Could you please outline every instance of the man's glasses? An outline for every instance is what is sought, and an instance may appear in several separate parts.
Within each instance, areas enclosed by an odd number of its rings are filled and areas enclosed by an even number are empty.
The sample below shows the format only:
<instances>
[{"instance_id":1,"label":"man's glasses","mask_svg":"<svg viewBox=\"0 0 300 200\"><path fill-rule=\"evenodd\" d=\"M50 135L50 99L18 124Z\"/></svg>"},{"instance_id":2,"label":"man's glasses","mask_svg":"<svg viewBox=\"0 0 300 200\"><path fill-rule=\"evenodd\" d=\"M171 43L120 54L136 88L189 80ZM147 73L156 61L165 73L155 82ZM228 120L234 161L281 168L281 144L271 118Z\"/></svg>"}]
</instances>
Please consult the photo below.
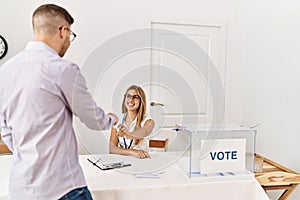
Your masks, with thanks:
<instances>
[{"instance_id":1,"label":"man's glasses","mask_svg":"<svg viewBox=\"0 0 300 200\"><path fill-rule=\"evenodd\" d=\"M125 95L126 99L131 99L132 97L135 101L140 100L140 96L139 95L135 95L125 94L124 97Z\"/></svg>"},{"instance_id":2,"label":"man's glasses","mask_svg":"<svg viewBox=\"0 0 300 200\"><path fill-rule=\"evenodd\" d=\"M67 27L65 27L70 33L70 42L74 41L77 35L73 32ZM59 26L59 30L63 30L61 29L65 26L61 26L60 28Z\"/></svg>"}]
</instances>

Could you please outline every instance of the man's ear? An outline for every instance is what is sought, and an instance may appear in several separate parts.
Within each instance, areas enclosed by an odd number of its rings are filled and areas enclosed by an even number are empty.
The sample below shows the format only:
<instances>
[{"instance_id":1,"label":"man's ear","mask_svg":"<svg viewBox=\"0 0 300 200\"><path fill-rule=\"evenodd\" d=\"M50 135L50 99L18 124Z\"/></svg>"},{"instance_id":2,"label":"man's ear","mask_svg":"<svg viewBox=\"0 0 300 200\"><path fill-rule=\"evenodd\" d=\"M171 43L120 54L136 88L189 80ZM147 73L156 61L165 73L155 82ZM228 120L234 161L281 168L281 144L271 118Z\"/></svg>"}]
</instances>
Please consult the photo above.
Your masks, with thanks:
<instances>
[{"instance_id":1,"label":"man's ear","mask_svg":"<svg viewBox=\"0 0 300 200\"><path fill-rule=\"evenodd\" d=\"M65 27L64 26L60 29L59 30L59 37L62 39L66 36L64 35L66 31L65 32Z\"/></svg>"}]
</instances>

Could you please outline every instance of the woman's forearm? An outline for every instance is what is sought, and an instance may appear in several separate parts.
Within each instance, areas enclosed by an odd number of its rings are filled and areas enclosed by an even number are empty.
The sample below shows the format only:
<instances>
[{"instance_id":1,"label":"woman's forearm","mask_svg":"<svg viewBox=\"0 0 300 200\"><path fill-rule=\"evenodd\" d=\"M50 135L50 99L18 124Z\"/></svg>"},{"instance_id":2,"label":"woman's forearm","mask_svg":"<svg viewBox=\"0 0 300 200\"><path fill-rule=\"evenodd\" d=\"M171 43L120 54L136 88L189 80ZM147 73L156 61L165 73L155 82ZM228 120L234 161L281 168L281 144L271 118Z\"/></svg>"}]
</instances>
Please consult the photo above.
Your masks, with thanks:
<instances>
[{"instance_id":1,"label":"woman's forearm","mask_svg":"<svg viewBox=\"0 0 300 200\"><path fill-rule=\"evenodd\" d=\"M153 120L149 120L145 123L144 127L142 127L139 129L132 132L128 132L128 135L135 139L141 139L148 136L152 133L153 127L154 129L155 124Z\"/></svg>"}]
</instances>

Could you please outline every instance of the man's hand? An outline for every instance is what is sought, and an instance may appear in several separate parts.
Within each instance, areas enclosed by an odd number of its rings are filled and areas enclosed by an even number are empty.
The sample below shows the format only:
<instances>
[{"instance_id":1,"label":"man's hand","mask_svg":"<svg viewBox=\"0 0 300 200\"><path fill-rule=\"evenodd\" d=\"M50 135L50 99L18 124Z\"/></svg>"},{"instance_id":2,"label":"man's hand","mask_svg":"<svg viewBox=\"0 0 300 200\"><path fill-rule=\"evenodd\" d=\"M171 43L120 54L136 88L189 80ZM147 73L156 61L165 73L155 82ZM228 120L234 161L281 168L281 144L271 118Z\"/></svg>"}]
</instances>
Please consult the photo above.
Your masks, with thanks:
<instances>
[{"instance_id":1,"label":"man's hand","mask_svg":"<svg viewBox=\"0 0 300 200\"><path fill-rule=\"evenodd\" d=\"M113 117L115 121L114 126L118 123L118 118L116 114L115 116L115 114L110 112L110 113L107 114L110 115Z\"/></svg>"}]
</instances>

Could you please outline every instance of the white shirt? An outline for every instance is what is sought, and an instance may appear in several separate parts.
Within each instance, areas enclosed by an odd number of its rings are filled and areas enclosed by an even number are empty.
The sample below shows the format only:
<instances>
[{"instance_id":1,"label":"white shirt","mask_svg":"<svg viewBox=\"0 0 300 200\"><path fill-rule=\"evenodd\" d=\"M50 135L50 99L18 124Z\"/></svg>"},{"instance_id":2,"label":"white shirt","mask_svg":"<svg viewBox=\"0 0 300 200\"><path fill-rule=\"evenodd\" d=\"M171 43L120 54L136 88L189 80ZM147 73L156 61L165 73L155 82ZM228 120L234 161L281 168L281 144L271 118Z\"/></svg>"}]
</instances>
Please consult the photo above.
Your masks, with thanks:
<instances>
[{"instance_id":1,"label":"white shirt","mask_svg":"<svg viewBox=\"0 0 300 200\"><path fill-rule=\"evenodd\" d=\"M10 173L9 194L10 199L24 199L29 200L40 199L42 200L57 199L75 188L86 186L84 175L78 161L78 154L76 140L72 124L72 115L75 115L90 128L96 130L110 129L115 121L111 116L105 114L102 109L98 107L87 90L86 83L77 65L64 60L50 47L44 43L35 41L36 42L29 42L25 50L11 59L0 68L0 113L1 133L3 140L13 152L13 161L12 168Z\"/></svg>"},{"instance_id":2,"label":"white shirt","mask_svg":"<svg viewBox=\"0 0 300 200\"><path fill-rule=\"evenodd\" d=\"M130 148L137 149L148 150L148 146L145 141L144 139L140 139L139 143L137 144L134 143L136 142L132 139L128 139L121 137L118 138L118 143L120 147L125 148ZM126 114L125 114L122 119L122 125L123 123L128 130L130 132L134 131L134 129L136 125L137 121L137 117L131 122L130 127L127 127L125 120ZM142 121L141 123L141 127L143 127L146 121L153 118L150 118L152 117L146 115Z\"/></svg>"}]
</instances>

